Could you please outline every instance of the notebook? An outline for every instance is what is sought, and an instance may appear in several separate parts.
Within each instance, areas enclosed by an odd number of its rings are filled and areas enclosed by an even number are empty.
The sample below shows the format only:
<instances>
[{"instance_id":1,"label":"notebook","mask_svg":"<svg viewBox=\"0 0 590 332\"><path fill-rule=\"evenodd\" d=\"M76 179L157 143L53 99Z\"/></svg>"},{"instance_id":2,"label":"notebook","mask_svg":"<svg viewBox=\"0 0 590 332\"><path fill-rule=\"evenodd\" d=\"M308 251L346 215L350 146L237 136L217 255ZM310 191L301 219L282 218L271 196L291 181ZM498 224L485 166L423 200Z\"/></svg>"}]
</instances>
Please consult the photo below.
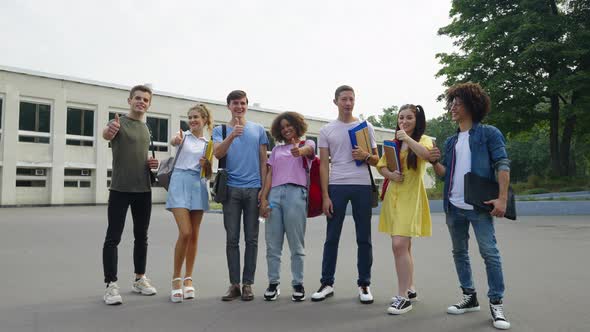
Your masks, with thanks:
<instances>
[{"instance_id":1,"label":"notebook","mask_svg":"<svg viewBox=\"0 0 590 332\"><path fill-rule=\"evenodd\" d=\"M499 188L498 183L489 179L481 177L471 172L467 172L464 177L464 186L465 202L479 209L491 212L493 209L493 205L484 204L484 202L498 198ZM515 198L511 187L509 187L508 192L507 206L505 214L505 218L516 220Z\"/></svg>"}]
</instances>

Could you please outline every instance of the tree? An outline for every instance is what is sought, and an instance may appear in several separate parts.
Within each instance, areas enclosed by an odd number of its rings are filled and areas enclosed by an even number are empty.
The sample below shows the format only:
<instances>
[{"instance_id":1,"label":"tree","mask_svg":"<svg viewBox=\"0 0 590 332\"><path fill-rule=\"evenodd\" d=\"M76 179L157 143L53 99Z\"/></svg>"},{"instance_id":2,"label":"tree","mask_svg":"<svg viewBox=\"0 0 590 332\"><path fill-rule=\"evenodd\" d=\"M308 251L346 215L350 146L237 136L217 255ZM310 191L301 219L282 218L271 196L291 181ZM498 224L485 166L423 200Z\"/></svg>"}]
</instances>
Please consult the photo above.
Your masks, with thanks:
<instances>
[{"instance_id":1,"label":"tree","mask_svg":"<svg viewBox=\"0 0 590 332\"><path fill-rule=\"evenodd\" d=\"M396 105L383 109L383 114L376 117L372 115L367 118L367 121L374 125L374 126L384 128L395 129L397 124L397 118L399 109Z\"/></svg>"},{"instance_id":2,"label":"tree","mask_svg":"<svg viewBox=\"0 0 590 332\"><path fill-rule=\"evenodd\" d=\"M445 85L450 86L459 82L471 81L480 83L491 96L493 110L488 120L506 132L516 134L530 129L542 122L548 122L551 168L554 174L567 175L571 173L570 150L578 122L581 118L588 119L586 110L589 106L590 66L589 4L585 1L529 0L453 0L450 15L453 22L439 30L439 34L455 38L454 45L460 48L458 52L436 54L443 66L436 76L445 76Z\"/></svg>"}]
</instances>

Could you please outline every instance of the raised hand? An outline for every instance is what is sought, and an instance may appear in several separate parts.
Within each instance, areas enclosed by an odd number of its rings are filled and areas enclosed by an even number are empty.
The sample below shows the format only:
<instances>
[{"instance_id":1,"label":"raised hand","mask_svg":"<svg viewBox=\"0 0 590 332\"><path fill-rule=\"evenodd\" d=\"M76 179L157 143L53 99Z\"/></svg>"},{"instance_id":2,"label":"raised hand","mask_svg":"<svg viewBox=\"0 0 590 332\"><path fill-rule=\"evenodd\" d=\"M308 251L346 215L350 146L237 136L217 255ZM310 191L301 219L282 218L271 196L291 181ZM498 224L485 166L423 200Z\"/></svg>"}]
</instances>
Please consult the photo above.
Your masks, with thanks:
<instances>
[{"instance_id":1,"label":"raised hand","mask_svg":"<svg viewBox=\"0 0 590 332\"><path fill-rule=\"evenodd\" d=\"M235 137L240 136L242 135L244 130L244 126L242 125L241 118L237 117L235 117L235 124L232 132L231 135Z\"/></svg>"},{"instance_id":2,"label":"raised hand","mask_svg":"<svg viewBox=\"0 0 590 332\"><path fill-rule=\"evenodd\" d=\"M115 113L115 117L114 120L109 122L107 128L108 126L108 130L107 134L109 138L109 140L113 139L117 134L120 129L120 119L118 113Z\"/></svg>"},{"instance_id":3,"label":"raised hand","mask_svg":"<svg viewBox=\"0 0 590 332\"><path fill-rule=\"evenodd\" d=\"M396 138L400 141L404 141L409 138L409 137L405 131L401 129L400 129L396 131Z\"/></svg>"},{"instance_id":4,"label":"raised hand","mask_svg":"<svg viewBox=\"0 0 590 332\"><path fill-rule=\"evenodd\" d=\"M173 145L175 146L177 146L182 143L183 138L183 134L182 129L180 129L178 135L175 136L173 141Z\"/></svg>"},{"instance_id":5,"label":"raised hand","mask_svg":"<svg viewBox=\"0 0 590 332\"><path fill-rule=\"evenodd\" d=\"M301 148L299 148L299 140L295 137L293 137L290 141L290 142L293 146L290 151L293 157L300 157L301 155Z\"/></svg>"}]
</instances>

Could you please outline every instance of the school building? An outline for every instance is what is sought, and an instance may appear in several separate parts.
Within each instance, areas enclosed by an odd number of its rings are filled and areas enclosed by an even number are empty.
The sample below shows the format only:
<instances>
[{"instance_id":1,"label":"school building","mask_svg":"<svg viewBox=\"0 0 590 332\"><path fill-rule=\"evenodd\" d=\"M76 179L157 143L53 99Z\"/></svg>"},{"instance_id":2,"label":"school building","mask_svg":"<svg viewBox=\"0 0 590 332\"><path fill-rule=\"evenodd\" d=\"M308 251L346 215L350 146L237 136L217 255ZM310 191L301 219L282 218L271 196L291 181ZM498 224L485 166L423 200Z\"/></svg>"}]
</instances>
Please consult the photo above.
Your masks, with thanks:
<instances>
[{"instance_id":1,"label":"school building","mask_svg":"<svg viewBox=\"0 0 590 332\"><path fill-rule=\"evenodd\" d=\"M102 129L115 113L124 114L128 112L127 100L130 87L22 69L0 66L0 206L84 204L107 204L111 173L112 157L108 141L102 139ZM152 132L157 159L163 160L175 153L168 143L170 138L181 126L186 130L187 110L197 103L203 103L211 110L216 125L230 121L230 114L224 101L216 101L155 91L146 121ZM282 111L263 108L255 105L249 107L248 120L262 124L269 131L273 118ZM320 128L331 120L306 116L308 123L307 138L317 142ZM393 137L393 130L376 128L376 139L381 154L383 140ZM165 202L166 190L156 187L153 191L153 202ZM382 183L382 177L373 169L377 182ZM275 144L271 138L271 148Z\"/></svg>"}]
</instances>

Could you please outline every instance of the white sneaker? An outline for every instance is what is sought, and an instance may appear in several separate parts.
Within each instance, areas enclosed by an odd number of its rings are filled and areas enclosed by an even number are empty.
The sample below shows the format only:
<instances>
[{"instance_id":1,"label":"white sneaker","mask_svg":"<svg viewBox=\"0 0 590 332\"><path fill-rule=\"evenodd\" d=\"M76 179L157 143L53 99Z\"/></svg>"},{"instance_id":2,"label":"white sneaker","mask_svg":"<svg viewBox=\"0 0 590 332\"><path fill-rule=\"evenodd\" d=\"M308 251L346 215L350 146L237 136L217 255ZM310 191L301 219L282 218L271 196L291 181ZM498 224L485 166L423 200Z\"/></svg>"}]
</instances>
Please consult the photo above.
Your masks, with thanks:
<instances>
[{"instance_id":1,"label":"white sneaker","mask_svg":"<svg viewBox=\"0 0 590 332\"><path fill-rule=\"evenodd\" d=\"M312 301L316 302L325 300L328 297L330 297L334 295L334 289L331 285L322 284L318 291L313 294L311 298Z\"/></svg>"},{"instance_id":2,"label":"white sneaker","mask_svg":"<svg viewBox=\"0 0 590 332\"><path fill-rule=\"evenodd\" d=\"M359 288L358 286L359 292L359 298L361 303L365 304L369 304L373 303L374 299L370 291L370 287L368 286L360 286Z\"/></svg>"},{"instance_id":3,"label":"white sneaker","mask_svg":"<svg viewBox=\"0 0 590 332\"><path fill-rule=\"evenodd\" d=\"M110 282L107 286L105 293L103 298L105 303L108 305L117 305L122 304L122 298L119 292L119 288L117 284L114 282Z\"/></svg>"},{"instance_id":4,"label":"white sneaker","mask_svg":"<svg viewBox=\"0 0 590 332\"><path fill-rule=\"evenodd\" d=\"M157 293L155 288L150 284L150 280L143 276L138 280L134 282L132 288L133 292L142 294L143 295L147 295L149 296L154 295Z\"/></svg>"},{"instance_id":5,"label":"white sneaker","mask_svg":"<svg viewBox=\"0 0 590 332\"><path fill-rule=\"evenodd\" d=\"M510 329L510 323L507 319L504 313L503 307L503 303L501 302L497 304L494 304L490 303L490 309L492 317L493 323L494 328L505 330Z\"/></svg>"}]
</instances>

